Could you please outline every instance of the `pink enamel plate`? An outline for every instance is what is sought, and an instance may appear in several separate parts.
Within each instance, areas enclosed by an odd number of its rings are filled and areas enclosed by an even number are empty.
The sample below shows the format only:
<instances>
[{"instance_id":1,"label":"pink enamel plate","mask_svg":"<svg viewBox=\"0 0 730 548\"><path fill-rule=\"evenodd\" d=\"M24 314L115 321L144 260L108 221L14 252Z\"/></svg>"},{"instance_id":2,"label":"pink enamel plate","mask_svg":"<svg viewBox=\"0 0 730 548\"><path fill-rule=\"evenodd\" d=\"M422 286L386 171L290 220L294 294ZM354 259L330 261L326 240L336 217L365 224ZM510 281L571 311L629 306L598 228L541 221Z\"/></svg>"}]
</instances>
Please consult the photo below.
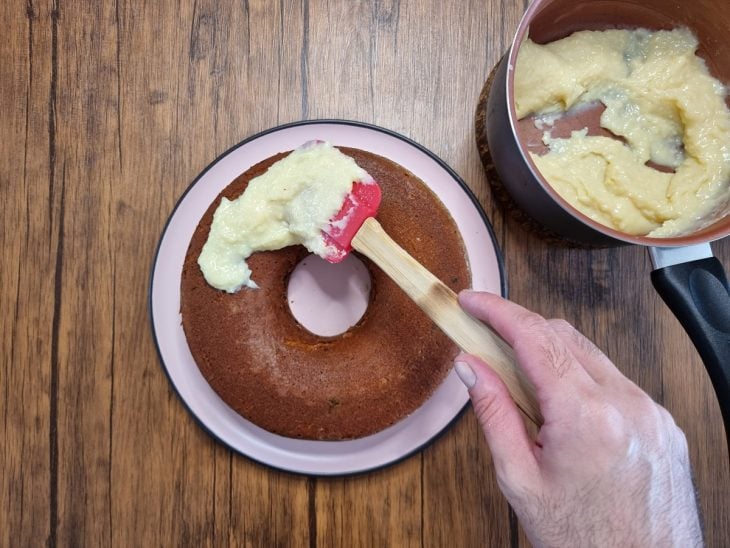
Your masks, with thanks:
<instances>
[{"instance_id":1,"label":"pink enamel plate","mask_svg":"<svg viewBox=\"0 0 730 548\"><path fill-rule=\"evenodd\" d=\"M168 221L160 239L152 268L149 303L153 333L163 368L181 400L202 427L223 444L253 460L280 470L316 476L333 476L367 472L396 462L420 450L448 428L460 415L468 403L468 394L453 370L424 404L409 416L379 433L359 439L333 442L292 439L273 434L256 426L236 413L212 390L194 362L182 328L180 312L180 285L183 263L190 240L204 212L223 189L251 166L277 153L293 149L308 141L319 139L340 146L359 148L388 158L404 167L425 182L444 204L455 221L466 248L474 288L506 295L506 285L501 257L490 224L476 199L459 176L435 155L410 139L385 129L352 121L323 120L300 122L277 127L248 138L219 157L198 176L178 202Z\"/></svg>"}]
</instances>

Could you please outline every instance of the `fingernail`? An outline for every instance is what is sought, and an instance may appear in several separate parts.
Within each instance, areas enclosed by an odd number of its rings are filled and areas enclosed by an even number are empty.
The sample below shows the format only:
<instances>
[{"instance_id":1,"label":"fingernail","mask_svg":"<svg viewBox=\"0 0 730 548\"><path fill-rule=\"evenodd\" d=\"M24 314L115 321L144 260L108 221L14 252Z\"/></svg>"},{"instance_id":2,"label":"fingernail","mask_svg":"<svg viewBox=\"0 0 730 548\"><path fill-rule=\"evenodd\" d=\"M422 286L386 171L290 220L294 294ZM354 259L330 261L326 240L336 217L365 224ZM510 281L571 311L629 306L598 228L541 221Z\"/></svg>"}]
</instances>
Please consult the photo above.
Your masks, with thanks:
<instances>
[{"instance_id":1,"label":"fingernail","mask_svg":"<svg viewBox=\"0 0 730 548\"><path fill-rule=\"evenodd\" d=\"M476 383L476 376L472 368L465 362L458 361L454 363L454 368L458 376L465 386L470 390Z\"/></svg>"}]
</instances>

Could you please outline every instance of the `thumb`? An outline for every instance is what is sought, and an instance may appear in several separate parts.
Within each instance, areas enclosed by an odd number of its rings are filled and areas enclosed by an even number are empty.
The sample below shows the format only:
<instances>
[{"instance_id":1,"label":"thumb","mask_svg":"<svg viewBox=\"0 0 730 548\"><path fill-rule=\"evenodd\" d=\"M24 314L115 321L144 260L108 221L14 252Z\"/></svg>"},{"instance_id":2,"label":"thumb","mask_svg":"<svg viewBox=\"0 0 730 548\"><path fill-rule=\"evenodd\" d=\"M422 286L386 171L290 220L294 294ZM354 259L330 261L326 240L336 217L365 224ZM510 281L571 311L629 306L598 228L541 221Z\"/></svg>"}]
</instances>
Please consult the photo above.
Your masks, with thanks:
<instances>
[{"instance_id":1,"label":"thumb","mask_svg":"<svg viewBox=\"0 0 730 548\"><path fill-rule=\"evenodd\" d=\"M483 430L491 452L497 474L503 478L524 476L525 467L536 465L535 457L533 452L534 444L528 435L523 418L504 384L494 371L479 359L471 355L463 353L456 357L454 366L457 374L468 389L474 410Z\"/></svg>"}]
</instances>

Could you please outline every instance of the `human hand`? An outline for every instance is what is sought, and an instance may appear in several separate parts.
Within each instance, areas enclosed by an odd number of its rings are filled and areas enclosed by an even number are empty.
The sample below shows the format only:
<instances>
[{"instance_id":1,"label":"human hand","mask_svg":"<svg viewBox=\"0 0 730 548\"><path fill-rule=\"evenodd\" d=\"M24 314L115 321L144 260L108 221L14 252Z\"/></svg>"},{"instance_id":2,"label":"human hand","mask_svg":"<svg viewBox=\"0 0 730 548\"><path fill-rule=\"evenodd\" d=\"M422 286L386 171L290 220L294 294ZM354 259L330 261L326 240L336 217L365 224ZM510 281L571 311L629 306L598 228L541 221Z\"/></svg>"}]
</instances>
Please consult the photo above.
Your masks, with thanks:
<instances>
[{"instance_id":1,"label":"human hand","mask_svg":"<svg viewBox=\"0 0 730 548\"><path fill-rule=\"evenodd\" d=\"M456 371L468 388L473 405L490 447L499 486L514 509L530 541L536 546L701 546L703 542L685 437L668 412L628 379L614 365L596 346L563 320L548 320L494 294L464 291L458 297L464 310L487 323L513 347L517 359L527 378L534 384L544 421L534 442L528 435L521 415L500 378L476 357L464 353L456 358Z\"/></svg>"}]
</instances>

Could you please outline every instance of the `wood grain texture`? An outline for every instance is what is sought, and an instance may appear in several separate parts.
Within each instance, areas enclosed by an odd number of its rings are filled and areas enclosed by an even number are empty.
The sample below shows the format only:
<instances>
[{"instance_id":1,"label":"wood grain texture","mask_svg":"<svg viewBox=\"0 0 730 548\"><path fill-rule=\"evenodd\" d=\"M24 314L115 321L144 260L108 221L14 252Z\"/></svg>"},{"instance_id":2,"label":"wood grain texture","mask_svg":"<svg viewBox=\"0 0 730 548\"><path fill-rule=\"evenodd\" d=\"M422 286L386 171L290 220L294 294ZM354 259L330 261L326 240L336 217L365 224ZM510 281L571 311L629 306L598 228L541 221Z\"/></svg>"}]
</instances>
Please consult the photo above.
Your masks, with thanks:
<instances>
[{"instance_id":1,"label":"wood grain texture","mask_svg":"<svg viewBox=\"0 0 730 548\"><path fill-rule=\"evenodd\" d=\"M55 373L58 354L57 294L59 257L57 249L63 219L60 215L62 200L55 164L56 146L54 137L55 115L52 108L56 89L52 59L55 46L51 5L22 6L2 3L0 15L9 35L0 42L0 128L4 143L0 159L0 356L0 528L0 545L8 546L21 539L30 544L39 545L45 542L53 525L52 485L56 468L56 436L52 419L56 400Z\"/></svg>"},{"instance_id":2,"label":"wood grain texture","mask_svg":"<svg viewBox=\"0 0 730 548\"><path fill-rule=\"evenodd\" d=\"M587 251L547 243L503 212L488 186L474 143L473 114L483 82L507 46L525 5L520 1L359 0L116 2L32 0L0 3L0 131L4 138L0 161L0 546L54 545L433 546L526 545L525 538L498 489L488 450L471 409L430 447L396 465L374 473L343 479L312 479L269 470L216 444L194 421L177 398L160 367L147 320L148 273L161 230L177 199L198 173L215 157L251 134L282 123L309 118L347 118L378 124L409 136L437 153L467 181L490 217L503 252L512 299L545 315L567 318L605 350L623 372L665 405L687 434L709 546L722 546L730 536L727 509L730 475L720 413L710 384L688 338L650 286L647 251L633 246ZM730 240L713 244L724 266L730 266Z\"/></svg>"}]
</instances>

